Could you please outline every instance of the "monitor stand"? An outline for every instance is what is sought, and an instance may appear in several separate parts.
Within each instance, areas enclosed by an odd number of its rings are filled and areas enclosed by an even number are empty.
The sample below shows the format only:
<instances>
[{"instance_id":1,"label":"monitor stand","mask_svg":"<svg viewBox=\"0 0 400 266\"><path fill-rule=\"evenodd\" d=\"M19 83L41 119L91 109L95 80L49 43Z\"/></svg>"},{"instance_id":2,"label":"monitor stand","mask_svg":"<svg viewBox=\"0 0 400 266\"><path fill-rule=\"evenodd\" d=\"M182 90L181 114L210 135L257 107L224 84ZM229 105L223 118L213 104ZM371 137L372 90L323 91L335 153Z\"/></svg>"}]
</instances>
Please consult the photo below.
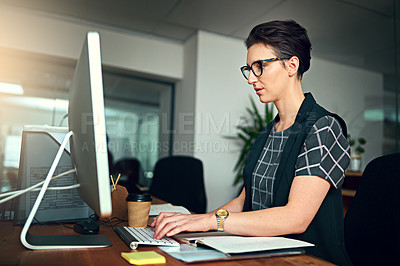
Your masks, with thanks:
<instances>
[{"instance_id":1,"label":"monitor stand","mask_svg":"<svg viewBox=\"0 0 400 266\"><path fill-rule=\"evenodd\" d=\"M72 130L66 134L47 175L44 183L39 193L20 235L20 239L22 243L26 248L34 250L53 249L62 249L85 248L98 248L111 246L111 242L103 235L59 235L39 236L31 235L28 231L31 224L46 191L60 159L69 139L72 135Z\"/></svg>"}]
</instances>

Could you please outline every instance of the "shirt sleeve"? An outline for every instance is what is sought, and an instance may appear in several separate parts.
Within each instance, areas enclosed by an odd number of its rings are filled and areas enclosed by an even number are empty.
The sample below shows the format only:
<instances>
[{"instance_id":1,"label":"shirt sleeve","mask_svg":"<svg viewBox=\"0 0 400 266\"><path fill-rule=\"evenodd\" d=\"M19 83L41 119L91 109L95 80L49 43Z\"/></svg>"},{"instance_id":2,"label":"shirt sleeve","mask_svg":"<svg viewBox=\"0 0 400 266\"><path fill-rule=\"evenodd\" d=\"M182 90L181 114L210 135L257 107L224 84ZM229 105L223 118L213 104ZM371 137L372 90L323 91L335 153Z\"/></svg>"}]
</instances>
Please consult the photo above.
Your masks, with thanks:
<instances>
[{"instance_id":1,"label":"shirt sleeve","mask_svg":"<svg viewBox=\"0 0 400 266\"><path fill-rule=\"evenodd\" d=\"M340 187L344 181L345 171L350 162L350 146L342 131L340 124L336 119L330 116L324 116L317 121L309 132L302 149L297 159L296 165L295 176L306 175L314 175L319 176L327 180L336 188Z\"/></svg>"}]
</instances>

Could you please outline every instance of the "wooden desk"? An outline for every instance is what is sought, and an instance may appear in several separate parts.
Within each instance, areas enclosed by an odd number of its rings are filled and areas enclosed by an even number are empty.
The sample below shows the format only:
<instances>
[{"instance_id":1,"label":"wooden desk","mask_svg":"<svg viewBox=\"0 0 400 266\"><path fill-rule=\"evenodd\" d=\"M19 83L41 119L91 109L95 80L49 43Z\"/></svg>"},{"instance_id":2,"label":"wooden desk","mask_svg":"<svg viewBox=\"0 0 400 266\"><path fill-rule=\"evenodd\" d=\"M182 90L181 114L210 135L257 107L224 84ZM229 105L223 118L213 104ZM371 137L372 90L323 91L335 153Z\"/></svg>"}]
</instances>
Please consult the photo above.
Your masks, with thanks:
<instances>
[{"instance_id":1,"label":"wooden desk","mask_svg":"<svg viewBox=\"0 0 400 266\"><path fill-rule=\"evenodd\" d=\"M91 265L106 265L110 266L125 265L130 265L120 255L121 252L130 252L131 250L115 232L110 227L101 226L100 233L106 236L112 243L112 247L93 249L49 250L28 250L20 243L19 236L22 229L18 226L13 226L11 221L0 222L0 264L3 265ZM276 257L270 258L228 261L215 262L196 264L194 265L204 265L208 266L215 265L237 265L235 266L245 265L333 265L320 259L307 255L295 255L297 256ZM72 229L69 229L60 225L53 226L43 225L38 226L33 226L30 230L31 233L36 235L65 234L75 234ZM138 247L138 251L143 251L154 250L166 257L167 265L187 265L175 259L156 247L143 247Z\"/></svg>"}]
</instances>

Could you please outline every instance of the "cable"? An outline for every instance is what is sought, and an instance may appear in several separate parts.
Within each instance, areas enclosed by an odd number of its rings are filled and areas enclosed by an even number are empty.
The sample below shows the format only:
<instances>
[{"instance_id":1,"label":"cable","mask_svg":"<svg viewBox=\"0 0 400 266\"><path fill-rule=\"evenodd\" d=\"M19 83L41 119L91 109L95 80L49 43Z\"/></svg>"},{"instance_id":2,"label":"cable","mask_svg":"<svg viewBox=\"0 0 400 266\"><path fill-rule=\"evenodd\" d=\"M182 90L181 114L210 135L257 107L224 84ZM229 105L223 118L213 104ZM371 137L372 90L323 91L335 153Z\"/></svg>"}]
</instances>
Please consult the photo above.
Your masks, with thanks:
<instances>
[{"instance_id":1,"label":"cable","mask_svg":"<svg viewBox=\"0 0 400 266\"><path fill-rule=\"evenodd\" d=\"M1 197L2 197L9 196L5 198L1 200L0 199L0 204L19 196L23 194L33 190L38 187L42 185L45 181L42 181L32 186L25 189L20 190L16 191L9 192L3 193L0 196ZM72 169L72 170L67 171L51 178L51 180L53 180L60 177L76 172L76 169ZM72 188L67 188L70 189Z\"/></svg>"},{"instance_id":2,"label":"cable","mask_svg":"<svg viewBox=\"0 0 400 266\"><path fill-rule=\"evenodd\" d=\"M99 224L104 226L111 227L115 232L115 227L122 223L128 222L126 221L128 220L123 220L117 217L113 217L109 219L107 218L106 218L103 220L98 220L94 217L97 215L93 214L90 217L89 215L89 219L96 221ZM118 221L115 221L116 220Z\"/></svg>"},{"instance_id":3,"label":"cable","mask_svg":"<svg viewBox=\"0 0 400 266\"><path fill-rule=\"evenodd\" d=\"M59 125L61 127L64 121L68 116L68 113L64 115L61 119Z\"/></svg>"},{"instance_id":4,"label":"cable","mask_svg":"<svg viewBox=\"0 0 400 266\"><path fill-rule=\"evenodd\" d=\"M74 185L59 187L48 187L47 190L67 190L77 188L81 187L80 186L80 184L72 184ZM3 194L7 194L12 195L20 192L20 191L24 191L26 190L20 190L16 191L5 193ZM27 192L36 191L40 191L41 188L36 188L32 189L28 190L30 191L26 191ZM2 194L0 197L8 196Z\"/></svg>"},{"instance_id":5,"label":"cable","mask_svg":"<svg viewBox=\"0 0 400 266\"><path fill-rule=\"evenodd\" d=\"M30 187L20 190L9 192L7 192L0 194L0 197L2 197L10 195L18 194L17 197L19 194L23 194L30 191L39 186L43 184L46 181L42 181ZM52 177L51 181L52 180L53 180L66 175L69 174L76 172L76 170L74 169L67 171L60 174L56 176ZM2 202L2 201L0 202L1 204ZM11 200L11 197L10 198Z\"/></svg>"},{"instance_id":6,"label":"cable","mask_svg":"<svg viewBox=\"0 0 400 266\"><path fill-rule=\"evenodd\" d=\"M77 188L81 187L80 186L80 184L75 184L73 185L61 187L48 187L47 190L67 190ZM37 188L32 191L38 191L42 188Z\"/></svg>"}]
</instances>

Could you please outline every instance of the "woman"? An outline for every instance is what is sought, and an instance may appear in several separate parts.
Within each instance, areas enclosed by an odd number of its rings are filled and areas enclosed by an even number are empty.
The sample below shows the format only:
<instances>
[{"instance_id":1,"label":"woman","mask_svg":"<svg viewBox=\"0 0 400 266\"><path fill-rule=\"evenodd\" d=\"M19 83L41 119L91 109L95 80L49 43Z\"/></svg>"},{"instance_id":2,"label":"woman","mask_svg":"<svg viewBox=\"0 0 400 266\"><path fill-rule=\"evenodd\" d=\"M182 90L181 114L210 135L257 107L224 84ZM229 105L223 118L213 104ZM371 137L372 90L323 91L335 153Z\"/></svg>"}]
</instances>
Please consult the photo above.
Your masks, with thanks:
<instances>
[{"instance_id":1,"label":"woman","mask_svg":"<svg viewBox=\"0 0 400 266\"><path fill-rule=\"evenodd\" d=\"M186 215L178 213L161 213L151 225L156 227L155 238L174 235L183 231L200 231L217 230L246 236L277 236L282 235L310 242L317 246L306 252L337 264L344 265L351 264L344 248L343 223L343 208L340 188L344 178L344 172L349 163L349 145L346 139L346 124L340 117L327 111L317 104L310 93L303 94L301 82L302 76L309 68L311 44L307 35L307 31L294 21L273 21L255 26L245 42L247 49L247 65L241 68L243 75L253 87L261 102L266 103L274 102L279 114L261 133L255 142L244 168L244 188L239 196L221 207L220 210L200 215Z\"/></svg>"}]
</instances>

